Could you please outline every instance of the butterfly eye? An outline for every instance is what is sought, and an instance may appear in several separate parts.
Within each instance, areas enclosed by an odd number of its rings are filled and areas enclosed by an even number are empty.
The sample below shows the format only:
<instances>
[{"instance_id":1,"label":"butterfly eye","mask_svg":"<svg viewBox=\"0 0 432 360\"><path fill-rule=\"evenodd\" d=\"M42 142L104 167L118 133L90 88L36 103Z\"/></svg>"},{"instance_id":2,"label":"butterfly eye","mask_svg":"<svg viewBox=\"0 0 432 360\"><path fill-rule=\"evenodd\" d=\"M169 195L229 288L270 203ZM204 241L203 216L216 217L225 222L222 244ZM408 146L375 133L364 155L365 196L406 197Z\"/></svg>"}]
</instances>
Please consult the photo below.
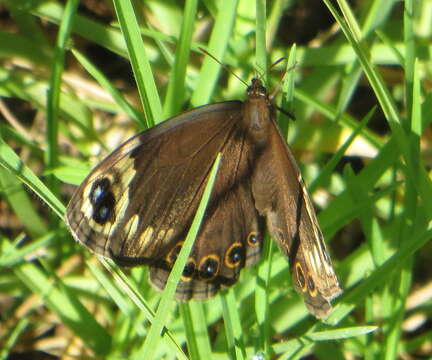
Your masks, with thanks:
<instances>
[{"instance_id":1,"label":"butterfly eye","mask_svg":"<svg viewBox=\"0 0 432 360\"><path fill-rule=\"evenodd\" d=\"M254 246L258 245L260 241L260 237L258 233L256 232L252 232L248 235L247 242L249 246Z\"/></svg>"},{"instance_id":2,"label":"butterfly eye","mask_svg":"<svg viewBox=\"0 0 432 360\"><path fill-rule=\"evenodd\" d=\"M225 263L227 266L232 268L239 265L242 261L244 258L244 250L243 245L239 242L234 242L236 243L232 244L225 254Z\"/></svg>"},{"instance_id":3,"label":"butterfly eye","mask_svg":"<svg viewBox=\"0 0 432 360\"><path fill-rule=\"evenodd\" d=\"M184 268L182 275L182 279L183 281L187 281L191 280L194 273L195 273L195 269L196 265L194 260L191 258L189 258L187 263Z\"/></svg>"},{"instance_id":4,"label":"butterfly eye","mask_svg":"<svg viewBox=\"0 0 432 360\"><path fill-rule=\"evenodd\" d=\"M92 217L95 222L102 225L106 223L112 214L115 206L115 199L113 194L110 190L111 183L108 178L103 178L96 181L93 185L89 195L90 202L93 206L93 213Z\"/></svg>"},{"instance_id":5,"label":"butterfly eye","mask_svg":"<svg viewBox=\"0 0 432 360\"><path fill-rule=\"evenodd\" d=\"M208 256L203 258L200 263L199 269L201 278L205 280L209 280L214 277L215 277L218 272L219 268L219 262L218 258L214 255L210 255Z\"/></svg>"},{"instance_id":6,"label":"butterfly eye","mask_svg":"<svg viewBox=\"0 0 432 360\"><path fill-rule=\"evenodd\" d=\"M259 86L257 92L261 95L265 95L267 92L265 87L263 86Z\"/></svg>"}]
</instances>

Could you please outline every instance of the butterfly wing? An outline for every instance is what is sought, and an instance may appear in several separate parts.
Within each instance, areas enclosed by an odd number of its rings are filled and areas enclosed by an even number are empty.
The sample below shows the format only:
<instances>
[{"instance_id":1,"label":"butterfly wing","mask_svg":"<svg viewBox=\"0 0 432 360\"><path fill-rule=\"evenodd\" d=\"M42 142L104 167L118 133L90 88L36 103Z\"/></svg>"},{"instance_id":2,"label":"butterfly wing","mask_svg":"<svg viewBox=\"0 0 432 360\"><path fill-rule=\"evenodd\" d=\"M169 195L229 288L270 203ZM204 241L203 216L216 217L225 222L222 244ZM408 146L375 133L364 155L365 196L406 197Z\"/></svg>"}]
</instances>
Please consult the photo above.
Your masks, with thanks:
<instances>
[{"instance_id":1,"label":"butterfly wing","mask_svg":"<svg viewBox=\"0 0 432 360\"><path fill-rule=\"evenodd\" d=\"M204 220L177 290L177 298L184 301L194 297L202 299L214 294L222 286L228 286L234 283L238 277L240 269L257 261L260 254L263 223L254 206L251 187L251 172L253 149L247 141L246 132L240 120L242 103L235 101L202 106L173 118L130 139L107 157L92 171L75 193L67 209L66 220L75 238L96 253L113 259L121 265L149 264L151 281L158 289L163 287L192 221L205 186L207 176L219 151L224 155Z\"/></svg>"},{"instance_id":2,"label":"butterfly wing","mask_svg":"<svg viewBox=\"0 0 432 360\"><path fill-rule=\"evenodd\" d=\"M214 295L219 289L233 285L237 281L241 269L245 266L249 266L257 262L261 252L263 228L263 219L259 217L253 205L250 185L240 185L235 191L230 191L222 195L209 204L204 221L189 258L176 292L177 300L186 301L192 298L202 300ZM150 266L150 278L153 284L159 289L163 289L169 274L169 269L158 266ZM172 264L175 259L168 254L166 264ZM178 253L180 248L173 248L172 253Z\"/></svg>"},{"instance_id":3,"label":"butterfly wing","mask_svg":"<svg viewBox=\"0 0 432 360\"><path fill-rule=\"evenodd\" d=\"M305 302L310 312L319 318L325 317L331 309L330 300L340 294L341 290L330 259L315 213L314 209L293 156L274 121L269 126L268 140L264 151L256 162L256 168L253 178L253 195L255 199L256 207L261 215L265 215L267 227L271 235L281 250L290 261L291 272L295 289L304 296Z\"/></svg>"}]
</instances>

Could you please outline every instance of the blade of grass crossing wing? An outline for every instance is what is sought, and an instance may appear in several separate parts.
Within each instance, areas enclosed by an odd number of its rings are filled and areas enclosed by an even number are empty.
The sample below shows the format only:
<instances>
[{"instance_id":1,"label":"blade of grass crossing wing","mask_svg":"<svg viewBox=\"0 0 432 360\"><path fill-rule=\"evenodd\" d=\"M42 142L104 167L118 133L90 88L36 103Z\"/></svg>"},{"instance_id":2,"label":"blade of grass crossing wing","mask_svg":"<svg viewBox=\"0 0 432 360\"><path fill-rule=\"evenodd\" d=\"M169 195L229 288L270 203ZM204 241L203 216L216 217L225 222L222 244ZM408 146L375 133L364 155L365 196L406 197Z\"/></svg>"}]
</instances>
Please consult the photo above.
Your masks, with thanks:
<instances>
[{"instance_id":1,"label":"blade of grass crossing wing","mask_svg":"<svg viewBox=\"0 0 432 360\"><path fill-rule=\"evenodd\" d=\"M136 359L141 358L145 353L145 357L151 359L158 347L161 332L165 324L174 300L174 294L195 239L198 233L201 222L204 216L205 211L216 176L221 159L221 154L218 154L209 176L207 184L197 212L178 257L169 276L158 307L155 318L148 335L141 349L138 353L140 355Z\"/></svg>"}]
</instances>

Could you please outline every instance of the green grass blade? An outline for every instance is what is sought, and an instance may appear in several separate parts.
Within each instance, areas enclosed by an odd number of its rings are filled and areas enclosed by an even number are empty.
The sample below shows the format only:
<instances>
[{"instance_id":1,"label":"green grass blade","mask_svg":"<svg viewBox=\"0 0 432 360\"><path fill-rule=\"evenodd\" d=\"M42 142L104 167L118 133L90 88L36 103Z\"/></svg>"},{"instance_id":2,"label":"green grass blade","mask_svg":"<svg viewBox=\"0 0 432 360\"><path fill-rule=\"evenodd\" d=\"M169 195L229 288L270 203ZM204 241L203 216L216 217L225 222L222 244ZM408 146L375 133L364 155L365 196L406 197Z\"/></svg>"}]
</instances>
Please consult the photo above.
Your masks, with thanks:
<instances>
[{"instance_id":1,"label":"green grass blade","mask_svg":"<svg viewBox=\"0 0 432 360\"><path fill-rule=\"evenodd\" d=\"M128 0L114 0L115 7L120 26L126 42L129 55L138 90L140 95L141 101L146 117L146 127L149 127L162 121L162 109L153 75L149 61L142 41L140 29L137 22L131 2Z\"/></svg>"},{"instance_id":2,"label":"green grass blade","mask_svg":"<svg viewBox=\"0 0 432 360\"><path fill-rule=\"evenodd\" d=\"M193 244L194 241L197 236L201 222L204 216L205 210L208 203L221 159L220 153L216 159L208 178L208 182L205 188L202 199L199 205L197 212L187 236L173 268L170 273L157 311L152 325L146 338L138 357L140 358L144 355L149 358L153 358L153 355L158 347L161 331L165 325L168 314L174 300L174 294Z\"/></svg>"},{"instance_id":3,"label":"green grass blade","mask_svg":"<svg viewBox=\"0 0 432 360\"><path fill-rule=\"evenodd\" d=\"M209 43L206 50L216 58L222 61L233 29L238 2L238 0L234 0L218 4L220 7L216 17ZM217 81L221 66L212 59L206 56L204 59L197 84L191 99L191 104L194 106L202 105L208 103Z\"/></svg>"},{"instance_id":4,"label":"green grass blade","mask_svg":"<svg viewBox=\"0 0 432 360\"><path fill-rule=\"evenodd\" d=\"M48 169L53 169L57 167L59 163L58 156L58 121L61 86L61 80L64 69L65 54L67 42L70 36L72 29L72 23L75 17L79 1L77 0L69 0L66 4L63 18L61 22L52 64L52 72L48 94L47 103L47 133L45 159ZM58 180L50 173L47 177L47 182L51 191L56 194L58 193Z\"/></svg>"},{"instance_id":5,"label":"green grass blade","mask_svg":"<svg viewBox=\"0 0 432 360\"><path fill-rule=\"evenodd\" d=\"M19 178L23 182L43 200L60 218L62 218L65 210L64 206L43 182L26 166L12 149L0 138L0 165Z\"/></svg>"},{"instance_id":6,"label":"green grass blade","mask_svg":"<svg viewBox=\"0 0 432 360\"><path fill-rule=\"evenodd\" d=\"M191 359L212 359L211 342L208 332L208 328L204 311L204 307L202 302L193 301L186 304L180 304L179 307L181 315L185 328L188 351Z\"/></svg>"},{"instance_id":7,"label":"green grass blade","mask_svg":"<svg viewBox=\"0 0 432 360\"><path fill-rule=\"evenodd\" d=\"M180 111L186 96L185 87L185 82L186 70L189 60L190 49L192 41L192 36L197 9L197 0L188 0L185 5L184 16L180 37L177 46L174 64L168 85L168 88L164 106L164 117L166 118L174 115Z\"/></svg>"},{"instance_id":8,"label":"green grass blade","mask_svg":"<svg viewBox=\"0 0 432 360\"><path fill-rule=\"evenodd\" d=\"M142 126L145 122L143 118L141 113L131 106L124 97L117 89L113 87L110 81L88 60L83 54L76 50L72 50L72 52L77 59L81 64L106 91L111 95L114 100L126 114L140 126Z\"/></svg>"},{"instance_id":9,"label":"green grass blade","mask_svg":"<svg viewBox=\"0 0 432 360\"><path fill-rule=\"evenodd\" d=\"M232 291L228 291L223 295L221 297L222 306L223 310L223 315L226 335L226 339L228 347L228 352L231 353L231 358L241 360L246 358L246 355L241 322L238 310L237 305L236 299Z\"/></svg>"},{"instance_id":10,"label":"green grass blade","mask_svg":"<svg viewBox=\"0 0 432 360\"><path fill-rule=\"evenodd\" d=\"M33 293L38 295L50 309L55 314L61 318L63 322L85 341L89 347L98 354L103 355L108 353L110 349L111 337L106 331L94 318L82 304L77 297L62 284L60 279L56 277L56 284L54 285L51 277L56 275L49 276L33 263L27 262L23 262L14 268L14 273ZM12 252L14 250L9 246L6 251Z\"/></svg>"}]
</instances>

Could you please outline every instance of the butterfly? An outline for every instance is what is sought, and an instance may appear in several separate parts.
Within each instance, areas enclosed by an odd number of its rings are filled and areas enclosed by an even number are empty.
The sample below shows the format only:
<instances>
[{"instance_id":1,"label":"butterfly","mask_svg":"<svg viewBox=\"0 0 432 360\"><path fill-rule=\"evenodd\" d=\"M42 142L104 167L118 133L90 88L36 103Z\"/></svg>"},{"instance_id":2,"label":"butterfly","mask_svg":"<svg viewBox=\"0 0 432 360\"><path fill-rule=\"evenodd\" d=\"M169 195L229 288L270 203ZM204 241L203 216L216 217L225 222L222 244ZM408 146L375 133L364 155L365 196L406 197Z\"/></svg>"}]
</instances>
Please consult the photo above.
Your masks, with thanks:
<instances>
[{"instance_id":1,"label":"butterfly","mask_svg":"<svg viewBox=\"0 0 432 360\"><path fill-rule=\"evenodd\" d=\"M158 289L163 289L195 214L216 155L221 152L222 160L202 224L176 290L176 297L179 301L202 300L215 295L219 289L231 286L238 280L241 268L257 263L260 257L266 228L289 262L294 288L303 295L308 310L318 318L326 317L331 309L330 301L342 293L311 202L295 160L276 123L275 107L260 79L254 78L247 90L246 101L227 101L197 107L172 118L131 138L115 150L93 169L76 191L67 208L66 221L75 239L95 253L111 259L122 266L149 265L150 282Z\"/></svg>"}]
</instances>

